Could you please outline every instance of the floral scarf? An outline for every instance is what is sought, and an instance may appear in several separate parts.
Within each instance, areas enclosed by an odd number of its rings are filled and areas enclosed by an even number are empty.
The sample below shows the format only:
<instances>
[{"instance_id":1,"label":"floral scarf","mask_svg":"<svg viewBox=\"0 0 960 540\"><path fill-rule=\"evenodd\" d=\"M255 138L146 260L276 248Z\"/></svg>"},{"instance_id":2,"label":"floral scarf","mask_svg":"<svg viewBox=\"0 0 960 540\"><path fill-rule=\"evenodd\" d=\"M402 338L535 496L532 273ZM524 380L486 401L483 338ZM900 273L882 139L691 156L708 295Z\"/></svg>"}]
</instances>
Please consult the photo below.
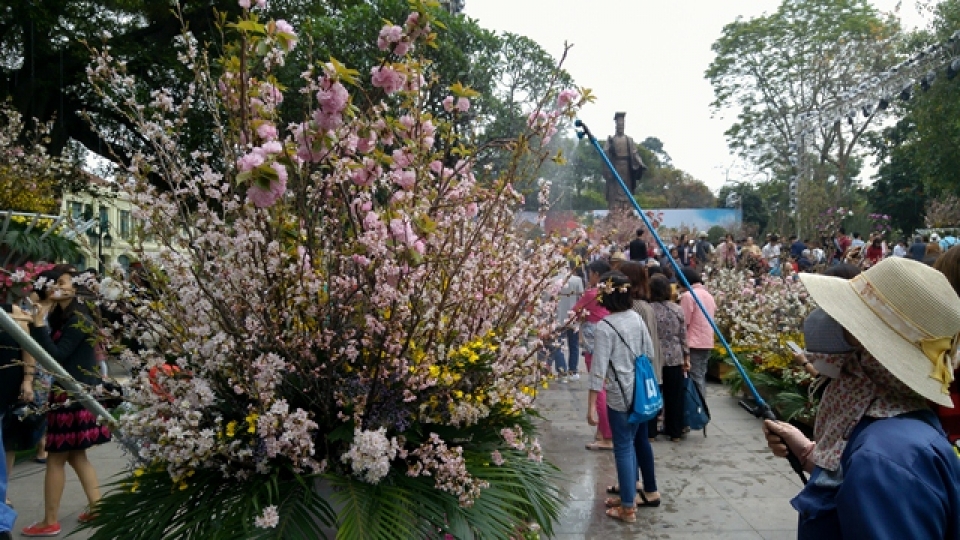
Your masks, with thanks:
<instances>
[{"instance_id":1,"label":"floral scarf","mask_svg":"<svg viewBox=\"0 0 960 540\"><path fill-rule=\"evenodd\" d=\"M888 418L929 407L926 401L894 376L866 351L856 352L829 355L829 362L840 364L840 376L826 387L817 416L815 430L816 447L812 457L817 466L830 471L836 471L839 467L841 456L852 432L863 417Z\"/></svg>"}]
</instances>

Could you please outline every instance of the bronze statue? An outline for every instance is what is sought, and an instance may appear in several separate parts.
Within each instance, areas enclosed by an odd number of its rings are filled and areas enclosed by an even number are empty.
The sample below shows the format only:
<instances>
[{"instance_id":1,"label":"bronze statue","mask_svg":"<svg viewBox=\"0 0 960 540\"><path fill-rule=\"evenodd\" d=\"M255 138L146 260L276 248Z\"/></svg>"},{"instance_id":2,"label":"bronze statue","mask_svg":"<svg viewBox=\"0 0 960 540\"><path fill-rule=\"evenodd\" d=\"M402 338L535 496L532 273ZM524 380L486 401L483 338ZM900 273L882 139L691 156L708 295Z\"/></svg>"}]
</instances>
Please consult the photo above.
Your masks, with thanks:
<instances>
[{"instance_id":1,"label":"bronze statue","mask_svg":"<svg viewBox=\"0 0 960 540\"><path fill-rule=\"evenodd\" d=\"M638 153L636 145L631 137L624 135L625 112L617 112L614 117L616 125L616 133L607 140L603 150L632 194L646 169ZM609 210L613 212L628 212L632 209L632 205L612 173L606 167L603 174L606 181L605 194Z\"/></svg>"}]
</instances>

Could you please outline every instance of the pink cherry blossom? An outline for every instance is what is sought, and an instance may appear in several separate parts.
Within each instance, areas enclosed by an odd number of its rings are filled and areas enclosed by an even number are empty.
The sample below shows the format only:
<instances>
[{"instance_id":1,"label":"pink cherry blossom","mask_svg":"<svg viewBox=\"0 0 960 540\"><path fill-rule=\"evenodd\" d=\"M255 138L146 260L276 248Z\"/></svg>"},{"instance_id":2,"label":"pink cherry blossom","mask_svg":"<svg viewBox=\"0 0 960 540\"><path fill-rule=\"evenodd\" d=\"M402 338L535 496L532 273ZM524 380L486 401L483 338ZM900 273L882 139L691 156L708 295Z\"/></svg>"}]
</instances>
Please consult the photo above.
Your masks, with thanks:
<instances>
[{"instance_id":1,"label":"pink cherry blossom","mask_svg":"<svg viewBox=\"0 0 960 540\"><path fill-rule=\"evenodd\" d=\"M396 43L393 50L393 53L398 56L403 56L407 54L411 48L411 42L403 40Z\"/></svg>"},{"instance_id":2,"label":"pink cherry blossom","mask_svg":"<svg viewBox=\"0 0 960 540\"><path fill-rule=\"evenodd\" d=\"M259 149L255 149L256 152L265 154L269 155L273 155L282 153L283 147L280 142L275 140L270 140L272 141L265 142Z\"/></svg>"},{"instance_id":3,"label":"pink cherry blossom","mask_svg":"<svg viewBox=\"0 0 960 540\"><path fill-rule=\"evenodd\" d=\"M416 172L409 170L405 170L401 171L396 171L391 175L393 182L405 190L409 190L413 188L416 183Z\"/></svg>"},{"instance_id":4,"label":"pink cherry blossom","mask_svg":"<svg viewBox=\"0 0 960 540\"><path fill-rule=\"evenodd\" d=\"M335 130L343 124L343 118L340 112L333 113L329 113L319 109L314 112L313 118L321 132L326 132Z\"/></svg>"},{"instance_id":5,"label":"pink cherry blossom","mask_svg":"<svg viewBox=\"0 0 960 540\"><path fill-rule=\"evenodd\" d=\"M377 44L379 49L385 51L390 48L390 45L399 42L402 38L403 34L403 30L400 26L390 25L385 25L381 30L378 37Z\"/></svg>"},{"instance_id":6,"label":"pink cherry blossom","mask_svg":"<svg viewBox=\"0 0 960 540\"><path fill-rule=\"evenodd\" d=\"M283 165L277 162L274 162L270 165L273 170L277 172L278 176L278 181L271 184L278 184L283 187L278 189L280 190L278 194L282 195L286 188L286 183L288 179L288 173L287 168Z\"/></svg>"},{"instance_id":7,"label":"pink cherry blossom","mask_svg":"<svg viewBox=\"0 0 960 540\"><path fill-rule=\"evenodd\" d=\"M413 162L413 158L411 154L407 151L403 149L397 149L392 153L393 165L394 168L402 168L409 167Z\"/></svg>"},{"instance_id":8,"label":"pink cherry blossom","mask_svg":"<svg viewBox=\"0 0 960 540\"><path fill-rule=\"evenodd\" d=\"M275 22L276 28L279 33L284 34L287 39L286 50L288 52L292 51L296 46L298 42L298 37L293 26L284 19L280 19Z\"/></svg>"},{"instance_id":9,"label":"pink cherry blossom","mask_svg":"<svg viewBox=\"0 0 960 540\"><path fill-rule=\"evenodd\" d=\"M263 139L270 140L276 139L278 136L277 128L272 124L268 123L264 123L257 127L257 135Z\"/></svg>"},{"instance_id":10,"label":"pink cherry blossom","mask_svg":"<svg viewBox=\"0 0 960 540\"><path fill-rule=\"evenodd\" d=\"M407 77L389 66L377 66L371 69L372 78L371 82L375 87L383 89L388 95L396 92L402 88Z\"/></svg>"},{"instance_id":11,"label":"pink cherry blossom","mask_svg":"<svg viewBox=\"0 0 960 540\"><path fill-rule=\"evenodd\" d=\"M564 108L570 105L575 102L579 95L577 91L573 89L566 89L561 91L557 99L557 104L558 108Z\"/></svg>"},{"instance_id":12,"label":"pink cherry blossom","mask_svg":"<svg viewBox=\"0 0 960 540\"><path fill-rule=\"evenodd\" d=\"M241 8L248 9L249 9L251 5L250 0L238 0L238 4Z\"/></svg>"},{"instance_id":13,"label":"pink cherry blossom","mask_svg":"<svg viewBox=\"0 0 960 540\"><path fill-rule=\"evenodd\" d=\"M357 151L360 153L365 154L369 153L375 149L376 145L377 137L376 132L371 131L366 138L362 138L358 141L357 146Z\"/></svg>"},{"instance_id":14,"label":"pink cherry blossom","mask_svg":"<svg viewBox=\"0 0 960 540\"><path fill-rule=\"evenodd\" d=\"M243 173L251 170L264 163L264 158L262 154L257 152L252 152L243 156L237 160L237 166Z\"/></svg>"},{"instance_id":15,"label":"pink cherry blossom","mask_svg":"<svg viewBox=\"0 0 960 540\"><path fill-rule=\"evenodd\" d=\"M345 87L338 81L331 83L327 80L325 89L322 89L317 92L317 100L326 113L337 113L342 112L345 108L349 98L349 94Z\"/></svg>"},{"instance_id":16,"label":"pink cherry blossom","mask_svg":"<svg viewBox=\"0 0 960 540\"><path fill-rule=\"evenodd\" d=\"M467 112L470 107L470 102L468 98L464 97L461 97L457 99L456 105L456 109L460 112Z\"/></svg>"},{"instance_id":17,"label":"pink cherry blossom","mask_svg":"<svg viewBox=\"0 0 960 540\"><path fill-rule=\"evenodd\" d=\"M443 99L442 103L444 110L448 112L452 112L454 105L454 97L449 95Z\"/></svg>"},{"instance_id":18,"label":"pink cherry blossom","mask_svg":"<svg viewBox=\"0 0 960 540\"><path fill-rule=\"evenodd\" d=\"M255 185L253 185L248 188L247 194L248 200L254 204L257 208L268 208L274 205L278 198L279 198L272 189Z\"/></svg>"}]
</instances>

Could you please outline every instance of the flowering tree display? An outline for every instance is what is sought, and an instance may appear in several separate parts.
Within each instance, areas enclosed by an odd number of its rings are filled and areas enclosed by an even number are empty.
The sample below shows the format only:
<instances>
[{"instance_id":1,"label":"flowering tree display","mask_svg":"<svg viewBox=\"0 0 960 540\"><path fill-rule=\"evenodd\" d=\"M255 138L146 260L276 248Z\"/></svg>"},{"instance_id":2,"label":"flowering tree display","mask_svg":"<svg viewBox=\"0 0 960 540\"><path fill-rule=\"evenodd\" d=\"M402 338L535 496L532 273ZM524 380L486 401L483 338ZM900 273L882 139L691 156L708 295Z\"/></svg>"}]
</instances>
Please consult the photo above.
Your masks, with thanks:
<instances>
[{"instance_id":1,"label":"flowering tree display","mask_svg":"<svg viewBox=\"0 0 960 540\"><path fill-rule=\"evenodd\" d=\"M715 297L717 307L714 319L759 391L770 399L772 405L780 409L781 414L788 419L796 417L811 418L816 403L808 397L807 389L813 380L803 369L795 364L786 342L793 341L802 347L804 343L802 329L803 320L815 307L801 283L791 277L785 279L764 274L759 277L749 270L735 269L720 269L710 273L705 285ZM733 371L725 379L735 393L740 390L742 382L739 372ZM726 351L719 344L712 354L718 358L726 358Z\"/></svg>"},{"instance_id":2,"label":"flowering tree display","mask_svg":"<svg viewBox=\"0 0 960 540\"><path fill-rule=\"evenodd\" d=\"M9 279L27 261L56 261L74 257L78 252L78 244L60 235L62 228L51 232L52 220L36 215L57 213L59 191L67 181L78 176L76 164L71 158L48 155L44 145L49 139L52 123L37 125L27 123L9 103L0 103L0 213L0 266ZM0 282L4 279L0 273Z\"/></svg>"},{"instance_id":3,"label":"flowering tree display","mask_svg":"<svg viewBox=\"0 0 960 540\"><path fill-rule=\"evenodd\" d=\"M121 431L139 443L138 468L101 503L94 538L317 538L334 529L338 538L509 538L531 524L549 533L560 509L560 494L552 483L556 469L543 461L531 422L533 402L544 373L537 353L551 332L549 290L565 259L551 239L526 240L515 224L531 162L550 157L541 148L590 96L585 90L552 89L529 114L528 129L508 144L512 165L496 173L473 165L479 149L466 146L451 125L469 112L473 91L458 84L450 87L441 112L430 113L424 106L432 69L416 52L432 45L439 29L427 2L411 1L411 14L400 24L388 22L373 40L384 57L369 73L358 73L334 59L314 62L299 88L282 88L273 75L289 52L300 45L296 29L283 20L261 20L258 2L241 1L243 17L224 26L223 56L214 61L185 30L180 56L197 76L187 96L158 88L141 104L120 63L108 50L97 50L90 75L96 89L138 128L153 150L136 155L125 185L147 233L164 247L157 256L146 256L142 283L103 305L124 315L123 334L140 342L120 353L138 374L128 392L136 411L119 418ZM182 151L177 131L188 107L208 110L210 137L222 143L222 156ZM277 119L291 91L307 96L311 105L299 123L278 126ZM149 175L160 176L170 189L158 190Z\"/></svg>"}]
</instances>

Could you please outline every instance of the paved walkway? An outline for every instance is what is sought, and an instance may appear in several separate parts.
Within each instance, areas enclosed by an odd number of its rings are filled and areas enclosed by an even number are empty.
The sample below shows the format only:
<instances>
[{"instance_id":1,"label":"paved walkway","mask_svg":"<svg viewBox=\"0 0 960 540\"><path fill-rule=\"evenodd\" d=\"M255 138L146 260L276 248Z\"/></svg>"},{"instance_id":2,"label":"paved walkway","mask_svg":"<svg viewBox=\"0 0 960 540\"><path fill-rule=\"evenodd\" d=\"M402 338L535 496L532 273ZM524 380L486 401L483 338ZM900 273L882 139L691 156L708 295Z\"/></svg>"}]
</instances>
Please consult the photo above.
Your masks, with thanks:
<instances>
[{"instance_id":1,"label":"paved walkway","mask_svg":"<svg viewBox=\"0 0 960 540\"><path fill-rule=\"evenodd\" d=\"M539 395L538 403L544 417L540 438L548 458L563 470L564 486L570 497L555 536L556 540L633 538L691 540L782 540L796 538L796 515L787 501L800 490L800 484L784 460L773 457L767 450L761 434L759 421L738 407L722 386L710 383L707 398L712 414L707 437L696 431L679 443L660 440L654 444L657 479L664 502L659 508L639 509L637 523L627 525L604 516L605 486L616 482L613 455L610 451L587 451L583 446L593 438L593 430L585 422L587 384L583 380L567 384L553 384ZM43 518L43 466L28 460L18 464L11 473L10 496L19 514L17 529ZM84 510L86 501L75 475L69 468L60 517L65 536L77 526L76 516ZM102 482L107 483L126 466L127 460L116 443L93 448L89 453ZM77 534L69 538L86 539L90 534Z\"/></svg>"},{"instance_id":2,"label":"paved walkway","mask_svg":"<svg viewBox=\"0 0 960 540\"><path fill-rule=\"evenodd\" d=\"M785 460L774 457L767 449L761 432L760 421L743 410L720 384L708 384L706 399L713 415L705 439L702 432L693 432L677 444L661 438L654 445L657 482L664 502L659 508L638 508L638 521L633 524L625 524L604 516L605 486L617 483L612 451L587 451L584 445L593 439L594 429L586 424L587 383L582 379L568 384L553 384L538 397L538 405L545 418L541 428L541 443L548 459L562 469L565 479L564 486L570 497L556 535L556 540L630 538L690 540L783 540L796 538L796 514L788 501L801 489L801 484Z\"/></svg>"}]
</instances>

